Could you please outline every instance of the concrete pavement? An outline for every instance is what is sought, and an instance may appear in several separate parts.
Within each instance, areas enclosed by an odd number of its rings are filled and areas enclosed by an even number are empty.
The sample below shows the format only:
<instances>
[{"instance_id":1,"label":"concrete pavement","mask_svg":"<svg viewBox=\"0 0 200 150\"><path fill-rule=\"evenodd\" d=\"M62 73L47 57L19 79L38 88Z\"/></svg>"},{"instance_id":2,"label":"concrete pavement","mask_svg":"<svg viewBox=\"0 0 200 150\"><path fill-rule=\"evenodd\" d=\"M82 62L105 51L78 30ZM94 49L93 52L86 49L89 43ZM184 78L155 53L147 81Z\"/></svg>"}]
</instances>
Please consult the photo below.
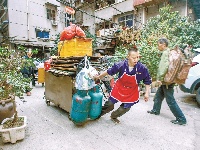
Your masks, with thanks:
<instances>
[{"instance_id":1,"label":"concrete pavement","mask_svg":"<svg viewBox=\"0 0 200 150\"><path fill-rule=\"evenodd\" d=\"M18 114L27 116L28 122L26 129L26 134L25 139L14 144L9 143L3 144L0 137L0 150L95 150L93 149L100 150L200 150L200 145L198 141L200 141L200 110L194 103L190 104L182 102L187 95L180 92L175 94L179 105L186 116L188 122L186 126L182 126L173 124L169 121L175 119L165 101L163 102L161 114L158 116L148 114L147 111L152 109L153 101L153 95L147 103L142 98L138 104L134 105L130 111L120 118L121 124L114 124L110 119L110 113L94 121L88 121L84 126L80 127L75 126L73 122L69 120L67 112L55 106L52 102L50 106L47 106L43 97L45 88L37 84L32 91L32 97L24 96L26 102L16 98ZM120 103L115 105L115 109L119 108Z\"/></svg>"}]
</instances>

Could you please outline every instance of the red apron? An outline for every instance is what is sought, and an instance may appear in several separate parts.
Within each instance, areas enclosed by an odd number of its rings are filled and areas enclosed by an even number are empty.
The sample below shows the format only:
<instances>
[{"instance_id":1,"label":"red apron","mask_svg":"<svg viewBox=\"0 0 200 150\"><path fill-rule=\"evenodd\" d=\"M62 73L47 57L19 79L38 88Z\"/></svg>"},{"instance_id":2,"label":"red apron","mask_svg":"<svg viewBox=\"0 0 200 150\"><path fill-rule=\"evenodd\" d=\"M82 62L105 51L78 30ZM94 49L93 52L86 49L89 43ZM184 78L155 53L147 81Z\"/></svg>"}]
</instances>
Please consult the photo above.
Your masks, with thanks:
<instances>
[{"instance_id":1,"label":"red apron","mask_svg":"<svg viewBox=\"0 0 200 150\"><path fill-rule=\"evenodd\" d=\"M139 97L139 89L136 78L136 75L130 75L126 74L126 72L124 72L124 74L118 79L114 85L114 86L111 92L110 96L119 101L123 103L133 103L137 101L138 101Z\"/></svg>"}]
</instances>

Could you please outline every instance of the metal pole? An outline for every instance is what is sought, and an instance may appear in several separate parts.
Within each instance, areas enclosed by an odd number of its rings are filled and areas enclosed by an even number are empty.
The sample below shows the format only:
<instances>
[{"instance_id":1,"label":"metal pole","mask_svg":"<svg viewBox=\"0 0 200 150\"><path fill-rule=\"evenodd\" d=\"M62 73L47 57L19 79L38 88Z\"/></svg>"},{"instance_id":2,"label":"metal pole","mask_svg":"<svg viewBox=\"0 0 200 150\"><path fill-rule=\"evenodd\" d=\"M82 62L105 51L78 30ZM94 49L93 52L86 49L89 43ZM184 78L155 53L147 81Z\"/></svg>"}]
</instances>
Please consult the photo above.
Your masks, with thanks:
<instances>
[{"instance_id":1,"label":"metal pole","mask_svg":"<svg viewBox=\"0 0 200 150\"><path fill-rule=\"evenodd\" d=\"M27 0L27 39L29 42L29 29L30 31L29 26L29 0Z\"/></svg>"},{"instance_id":2,"label":"metal pole","mask_svg":"<svg viewBox=\"0 0 200 150\"><path fill-rule=\"evenodd\" d=\"M185 15L186 17L188 14L188 1L186 0L186 4Z\"/></svg>"}]
</instances>

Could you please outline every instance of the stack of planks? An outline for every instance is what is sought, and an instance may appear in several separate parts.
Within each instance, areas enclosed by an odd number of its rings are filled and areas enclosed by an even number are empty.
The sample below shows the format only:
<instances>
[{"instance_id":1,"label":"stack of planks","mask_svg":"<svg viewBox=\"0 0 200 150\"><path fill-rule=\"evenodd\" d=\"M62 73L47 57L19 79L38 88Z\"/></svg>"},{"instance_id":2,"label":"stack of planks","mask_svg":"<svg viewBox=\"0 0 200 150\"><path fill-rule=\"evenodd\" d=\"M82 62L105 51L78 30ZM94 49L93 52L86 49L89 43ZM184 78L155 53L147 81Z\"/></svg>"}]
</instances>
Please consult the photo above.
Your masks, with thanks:
<instances>
[{"instance_id":1,"label":"stack of planks","mask_svg":"<svg viewBox=\"0 0 200 150\"><path fill-rule=\"evenodd\" d=\"M78 71L79 68L84 66L84 57L80 56L77 56L73 57L61 57L53 58L51 64L51 69L48 70L48 72L52 72L54 74L58 75L75 76ZM97 69L101 67L101 65L99 59L101 57L97 57L89 56L88 58L90 62L90 65Z\"/></svg>"}]
</instances>

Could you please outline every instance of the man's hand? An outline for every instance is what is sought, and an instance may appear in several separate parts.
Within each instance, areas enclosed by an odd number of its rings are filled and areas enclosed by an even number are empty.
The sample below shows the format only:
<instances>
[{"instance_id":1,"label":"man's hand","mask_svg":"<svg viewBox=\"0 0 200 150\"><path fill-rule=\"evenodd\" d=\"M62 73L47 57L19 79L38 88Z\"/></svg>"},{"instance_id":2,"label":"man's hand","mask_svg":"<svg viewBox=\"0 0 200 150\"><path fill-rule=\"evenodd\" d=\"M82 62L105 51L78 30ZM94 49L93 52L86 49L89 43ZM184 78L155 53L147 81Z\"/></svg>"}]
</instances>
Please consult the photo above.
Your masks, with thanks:
<instances>
[{"instance_id":1,"label":"man's hand","mask_svg":"<svg viewBox=\"0 0 200 150\"><path fill-rule=\"evenodd\" d=\"M144 97L145 102L147 102L149 99L149 93L147 92L145 92Z\"/></svg>"},{"instance_id":2,"label":"man's hand","mask_svg":"<svg viewBox=\"0 0 200 150\"><path fill-rule=\"evenodd\" d=\"M149 99L150 89L150 85L145 85L146 90L144 95L144 99L146 103Z\"/></svg>"},{"instance_id":3,"label":"man's hand","mask_svg":"<svg viewBox=\"0 0 200 150\"><path fill-rule=\"evenodd\" d=\"M95 84L99 84L100 82L100 77L98 76L94 76L93 80L95 81Z\"/></svg>"},{"instance_id":4,"label":"man's hand","mask_svg":"<svg viewBox=\"0 0 200 150\"><path fill-rule=\"evenodd\" d=\"M96 81L100 79L99 75L93 77L94 81Z\"/></svg>"},{"instance_id":5,"label":"man's hand","mask_svg":"<svg viewBox=\"0 0 200 150\"><path fill-rule=\"evenodd\" d=\"M159 88L162 84L162 82L157 80L156 83L157 81L157 85Z\"/></svg>"}]
</instances>

